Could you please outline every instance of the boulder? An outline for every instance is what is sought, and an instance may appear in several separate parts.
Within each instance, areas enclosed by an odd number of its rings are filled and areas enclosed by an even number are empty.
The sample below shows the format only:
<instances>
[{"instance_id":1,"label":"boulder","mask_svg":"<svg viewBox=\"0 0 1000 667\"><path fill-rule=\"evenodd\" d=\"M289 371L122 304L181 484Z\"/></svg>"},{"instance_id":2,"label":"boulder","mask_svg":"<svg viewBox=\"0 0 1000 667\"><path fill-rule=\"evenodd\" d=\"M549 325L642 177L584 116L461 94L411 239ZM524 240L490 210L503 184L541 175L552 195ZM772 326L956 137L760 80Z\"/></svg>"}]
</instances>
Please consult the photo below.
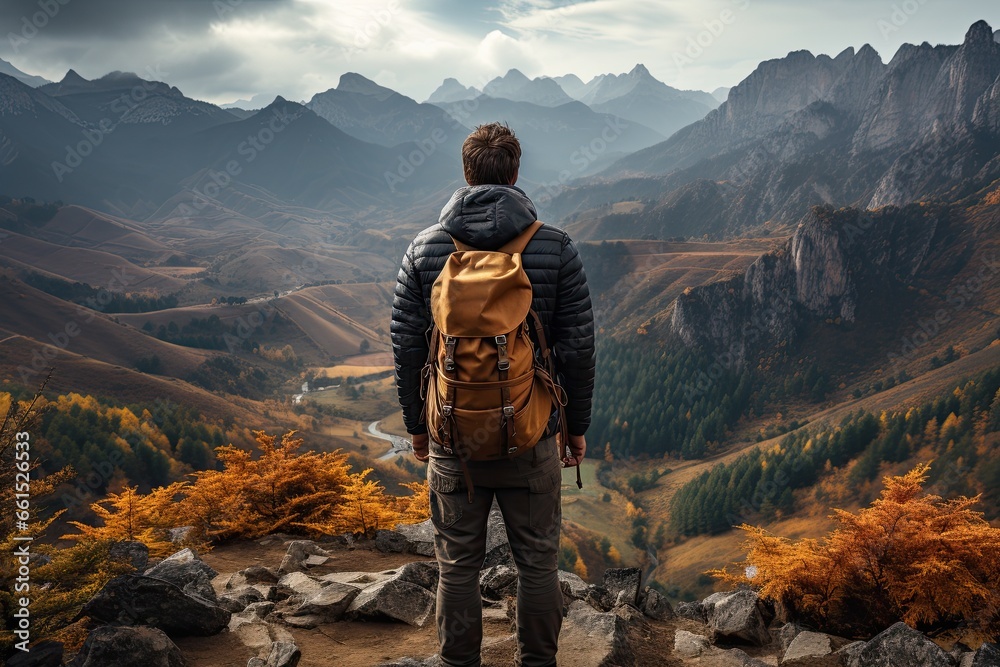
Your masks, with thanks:
<instances>
[{"instance_id":1,"label":"boulder","mask_svg":"<svg viewBox=\"0 0 1000 667\"><path fill-rule=\"evenodd\" d=\"M682 602L677 605L675 609L675 614L679 617L703 623L706 622L705 612L701 601L696 601L692 602Z\"/></svg>"},{"instance_id":2,"label":"boulder","mask_svg":"<svg viewBox=\"0 0 1000 667\"><path fill-rule=\"evenodd\" d=\"M144 576L151 577L172 583L187 593L198 595L209 601L216 601L216 595L211 583L212 579L218 576L217 572L198 557L189 547L172 555L146 571Z\"/></svg>"},{"instance_id":3,"label":"boulder","mask_svg":"<svg viewBox=\"0 0 1000 667\"><path fill-rule=\"evenodd\" d=\"M140 571L146 568L148 563L149 549L144 543L136 541L124 541L112 543L109 548L109 556L112 560L128 562L135 570Z\"/></svg>"},{"instance_id":4,"label":"boulder","mask_svg":"<svg viewBox=\"0 0 1000 667\"><path fill-rule=\"evenodd\" d=\"M641 582L641 569L634 568L609 568L605 570L603 578L602 587L608 591L608 606L619 606L623 604L638 605L638 598Z\"/></svg>"},{"instance_id":5,"label":"boulder","mask_svg":"<svg viewBox=\"0 0 1000 667\"><path fill-rule=\"evenodd\" d=\"M646 586L641 595L639 609L648 617L657 620L669 620L675 617L673 610L668 600L656 590Z\"/></svg>"},{"instance_id":6,"label":"boulder","mask_svg":"<svg viewBox=\"0 0 1000 667\"><path fill-rule=\"evenodd\" d=\"M711 646L707 636L692 633L684 630L678 629L675 634L674 645L674 652L679 656L683 658L695 658L710 650Z\"/></svg>"},{"instance_id":7,"label":"boulder","mask_svg":"<svg viewBox=\"0 0 1000 667\"><path fill-rule=\"evenodd\" d=\"M241 612L253 603L264 601L264 596L259 590L251 586L246 586L237 590L227 592L217 598L217 604L221 607L233 613L237 613Z\"/></svg>"},{"instance_id":8,"label":"boulder","mask_svg":"<svg viewBox=\"0 0 1000 667\"><path fill-rule=\"evenodd\" d=\"M265 618L275 609L275 603L266 601L261 601L259 602L255 602L249 605L245 608L244 613L252 614L261 619Z\"/></svg>"},{"instance_id":9,"label":"boulder","mask_svg":"<svg viewBox=\"0 0 1000 667\"><path fill-rule=\"evenodd\" d=\"M508 596L516 596L518 580L518 574L517 570L507 565L501 564L489 568L483 571L480 577L480 583L482 595L495 600L501 600Z\"/></svg>"},{"instance_id":10,"label":"boulder","mask_svg":"<svg viewBox=\"0 0 1000 667\"><path fill-rule=\"evenodd\" d=\"M259 652L269 648L272 642L271 631L271 625L255 617L249 618L242 614L233 617L229 626L229 633L246 647L254 651Z\"/></svg>"},{"instance_id":11,"label":"boulder","mask_svg":"<svg viewBox=\"0 0 1000 667\"><path fill-rule=\"evenodd\" d=\"M278 582L278 587L286 589L304 598L310 597L320 591L327 583L305 574L301 572L295 572L284 575Z\"/></svg>"},{"instance_id":12,"label":"boulder","mask_svg":"<svg viewBox=\"0 0 1000 667\"><path fill-rule=\"evenodd\" d=\"M89 601L85 604L81 613L103 622L124 625L148 625L160 629L169 634L183 636L191 635L206 636L217 634L228 625L231 613L200 597L189 595L173 584L160 579L136 575L121 575L111 580Z\"/></svg>"},{"instance_id":13,"label":"boulder","mask_svg":"<svg viewBox=\"0 0 1000 667\"><path fill-rule=\"evenodd\" d=\"M495 500L487 520L486 556L483 569L503 564L516 568L511 551L502 514Z\"/></svg>"},{"instance_id":14,"label":"boulder","mask_svg":"<svg viewBox=\"0 0 1000 667\"><path fill-rule=\"evenodd\" d=\"M710 656L711 659L709 663L715 667L770 667L767 663L759 659L752 657L742 650L737 648L726 650L722 650L714 649Z\"/></svg>"},{"instance_id":15,"label":"boulder","mask_svg":"<svg viewBox=\"0 0 1000 667\"><path fill-rule=\"evenodd\" d=\"M780 645L782 653L786 651L794 638L805 629L797 623L789 622L781 627L777 634L777 640Z\"/></svg>"},{"instance_id":16,"label":"boulder","mask_svg":"<svg viewBox=\"0 0 1000 667\"><path fill-rule=\"evenodd\" d=\"M61 667L65 646L60 642L49 640L44 640L30 647L28 652L18 651L6 661L7 667Z\"/></svg>"},{"instance_id":17,"label":"boulder","mask_svg":"<svg viewBox=\"0 0 1000 667\"><path fill-rule=\"evenodd\" d=\"M430 591L415 584L392 578L385 581L371 585L363 589L350 605L346 614L347 619L380 619L386 617L404 622L415 627L422 627L434 617L435 597Z\"/></svg>"},{"instance_id":18,"label":"boulder","mask_svg":"<svg viewBox=\"0 0 1000 667\"><path fill-rule=\"evenodd\" d=\"M70 663L71 667L134 667L139 664L145 667L185 667L187 663L176 645L159 629L148 627L126 627L102 626L91 631L75 659Z\"/></svg>"},{"instance_id":19,"label":"boulder","mask_svg":"<svg viewBox=\"0 0 1000 667\"><path fill-rule=\"evenodd\" d=\"M317 616L326 621L336 621L343 617L348 608L361 592L359 588L344 584L330 583L309 597L290 614L290 616Z\"/></svg>"},{"instance_id":20,"label":"boulder","mask_svg":"<svg viewBox=\"0 0 1000 667\"><path fill-rule=\"evenodd\" d=\"M640 629L646 624L638 612L628 607L623 607L610 612L598 611L584 601L575 600L569 604L560 635L560 663L565 659L566 664L582 664L604 667L636 664L636 657L630 631Z\"/></svg>"},{"instance_id":21,"label":"boulder","mask_svg":"<svg viewBox=\"0 0 1000 667\"><path fill-rule=\"evenodd\" d=\"M793 638L780 661L782 665L800 665L804 667L810 665L823 665L823 659L833 653L833 645L830 635L808 631L802 631ZM834 658L832 665L837 665L838 660Z\"/></svg>"},{"instance_id":22,"label":"boulder","mask_svg":"<svg viewBox=\"0 0 1000 667\"><path fill-rule=\"evenodd\" d=\"M838 657L842 666L846 667L858 667L859 663L859 653L865 646L867 642L861 641L855 641L844 646L837 650L834 655Z\"/></svg>"},{"instance_id":23,"label":"boulder","mask_svg":"<svg viewBox=\"0 0 1000 667\"><path fill-rule=\"evenodd\" d=\"M272 643L270 651L264 663L265 667L296 667L301 659L301 652L297 646L293 643L284 641L277 641Z\"/></svg>"},{"instance_id":24,"label":"boulder","mask_svg":"<svg viewBox=\"0 0 1000 667\"><path fill-rule=\"evenodd\" d=\"M857 654L857 667L898 667L902 665L918 665L922 667L952 667L952 662L949 656L938 646L921 633L911 628L902 622L898 622L869 640Z\"/></svg>"},{"instance_id":25,"label":"boulder","mask_svg":"<svg viewBox=\"0 0 1000 667\"><path fill-rule=\"evenodd\" d=\"M713 643L748 643L752 645L762 646L771 642L771 637L767 627L767 623L756 592L748 589L741 589L713 602L710 612L707 612L707 623L710 629Z\"/></svg>"},{"instance_id":26,"label":"boulder","mask_svg":"<svg viewBox=\"0 0 1000 667\"><path fill-rule=\"evenodd\" d=\"M331 560L329 556L310 555L302 563L308 568L316 567L324 565Z\"/></svg>"},{"instance_id":27,"label":"boulder","mask_svg":"<svg viewBox=\"0 0 1000 667\"><path fill-rule=\"evenodd\" d=\"M169 529L167 533L169 541L176 544L182 543L188 539L194 529L193 526L183 526Z\"/></svg>"},{"instance_id":28,"label":"boulder","mask_svg":"<svg viewBox=\"0 0 1000 667\"><path fill-rule=\"evenodd\" d=\"M971 667L1000 667L1000 645L996 644L984 643L980 647L974 654L971 663Z\"/></svg>"},{"instance_id":29,"label":"boulder","mask_svg":"<svg viewBox=\"0 0 1000 667\"><path fill-rule=\"evenodd\" d=\"M323 549L317 544L310 540L293 540L288 545L286 551L286 555L293 557L296 561L304 562L308 557L313 556L329 557L330 553Z\"/></svg>"},{"instance_id":30,"label":"boulder","mask_svg":"<svg viewBox=\"0 0 1000 667\"><path fill-rule=\"evenodd\" d=\"M375 547L380 551L386 553L403 553L406 549L407 541L404 535L394 530L377 530L374 541Z\"/></svg>"},{"instance_id":31,"label":"boulder","mask_svg":"<svg viewBox=\"0 0 1000 667\"><path fill-rule=\"evenodd\" d=\"M438 561L416 561L408 563L398 570L396 576L400 580L415 584L435 594L436 594L440 573Z\"/></svg>"},{"instance_id":32,"label":"boulder","mask_svg":"<svg viewBox=\"0 0 1000 667\"><path fill-rule=\"evenodd\" d=\"M413 524L400 524L396 526L395 531L405 539L405 552L425 556L435 556L434 537L433 523L429 519L421 523Z\"/></svg>"},{"instance_id":33,"label":"boulder","mask_svg":"<svg viewBox=\"0 0 1000 667\"><path fill-rule=\"evenodd\" d=\"M248 584L263 583L268 584L277 583L279 577L272 569L258 565L254 565L240 571Z\"/></svg>"},{"instance_id":34,"label":"boulder","mask_svg":"<svg viewBox=\"0 0 1000 667\"><path fill-rule=\"evenodd\" d=\"M323 617L316 615L308 615L306 616L284 616L282 620L285 624L295 628L306 629L312 629L317 627L325 622Z\"/></svg>"},{"instance_id":35,"label":"boulder","mask_svg":"<svg viewBox=\"0 0 1000 667\"><path fill-rule=\"evenodd\" d=\"M563 595L565 600L585 599L591 586L576 574L568 572L559 569L558 574L559 580Z\"/></svg>"}]
</instances>

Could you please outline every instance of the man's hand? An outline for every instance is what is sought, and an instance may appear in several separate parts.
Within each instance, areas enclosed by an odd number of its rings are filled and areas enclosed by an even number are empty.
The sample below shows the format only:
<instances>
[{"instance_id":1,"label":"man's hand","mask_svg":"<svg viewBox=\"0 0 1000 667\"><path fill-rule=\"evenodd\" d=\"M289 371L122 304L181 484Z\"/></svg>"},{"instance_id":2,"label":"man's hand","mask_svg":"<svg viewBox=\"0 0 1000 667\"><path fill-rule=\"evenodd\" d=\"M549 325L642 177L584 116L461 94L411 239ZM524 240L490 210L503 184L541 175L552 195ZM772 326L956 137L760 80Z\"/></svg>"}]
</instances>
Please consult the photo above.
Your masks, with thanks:
<instances>
[{"instance_id":1,"label":"man's hand","mask_svg":"<svg viewBox=\"0 0 1000 667\"><path fill-rule=\"evenodd\" d=\"M569 456L564 456L562 460L564 467L572 467L580 465L585 456L587 446L585 436L581 435L570 435L568 444L569 452Z\"/></svg>"},{"instance_id":2,"label":"man's hand","mask_svg":"<svg viewBox=\"0 0 1000 667\"><path fill-rule=\"evenodd\" d=\"M412 441L413 454L416 459L421 462L426 462L429 457L429 437L427 433L422 434L414 434L411 439Z\"/></svg>"}]
</instances>

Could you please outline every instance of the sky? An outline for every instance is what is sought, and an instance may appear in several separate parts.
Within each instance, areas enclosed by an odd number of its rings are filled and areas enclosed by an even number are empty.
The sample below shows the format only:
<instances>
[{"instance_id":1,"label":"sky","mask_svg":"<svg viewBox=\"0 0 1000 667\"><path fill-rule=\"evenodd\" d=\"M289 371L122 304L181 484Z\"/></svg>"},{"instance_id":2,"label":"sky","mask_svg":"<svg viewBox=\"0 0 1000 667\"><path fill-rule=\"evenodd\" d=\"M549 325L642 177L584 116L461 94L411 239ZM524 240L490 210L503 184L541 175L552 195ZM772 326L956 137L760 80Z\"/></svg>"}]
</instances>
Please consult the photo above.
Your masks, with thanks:
<instances>
[{"instance_id":1,"label":"sky","mask_svg":"<svg viewBox=\"0 0 1000 667\"><path fill-rule=\"evenodd\" d=\"M343 72L356 72L422 102L448 76L477 87L515 67L530 77L574 73L586 81L597 74L625 72L642 62L655 77L677 88L709 90L736 85L761 62L801 49L832 55L869 42L887 62L902 43L959 44L970 25L981 18L1000 29L1000 2L989 0L504 0L491 2L463 0L0 0L0 57L26 72L59 81L70 67L89 80L119 69L172 83L190 97L220 104L261 94L302 101L335 86Z\"/></svg>"}]
</instances>

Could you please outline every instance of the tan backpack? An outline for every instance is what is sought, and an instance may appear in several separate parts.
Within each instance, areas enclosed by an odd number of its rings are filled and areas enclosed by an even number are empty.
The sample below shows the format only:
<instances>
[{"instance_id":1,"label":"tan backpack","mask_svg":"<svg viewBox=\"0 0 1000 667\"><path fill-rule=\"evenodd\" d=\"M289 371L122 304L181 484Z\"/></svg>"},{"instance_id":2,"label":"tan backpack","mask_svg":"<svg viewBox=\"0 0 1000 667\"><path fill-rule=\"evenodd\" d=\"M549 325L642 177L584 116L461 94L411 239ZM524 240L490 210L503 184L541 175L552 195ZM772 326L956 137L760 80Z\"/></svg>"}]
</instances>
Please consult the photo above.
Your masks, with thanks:
<instances>
[{"instance_id":1,"label":"tan backpack","mask_svg":"<svg viewBox=\"0 0 1000 667\"><path fill-rule=\"evenodd\" d=\"M428 360L422 377L422 396L425 400L424 418L431 436L452 454L463 462L471 460L495 460L516 456L535 446L544 434L554 407L559 409L561 429L565 422L561 408L566 404L565 393L554 381L553 362L538 315L532 309L532 287L522 267L521 253L542 223L536 221L517 237L496 251L476 250L456 240L456 251L452 253L432 287L430 304L433 323L430 332ZM536 361L534 345L529 334L530 327L535 330L541 361Z\"/></svg>"}]
</instances>

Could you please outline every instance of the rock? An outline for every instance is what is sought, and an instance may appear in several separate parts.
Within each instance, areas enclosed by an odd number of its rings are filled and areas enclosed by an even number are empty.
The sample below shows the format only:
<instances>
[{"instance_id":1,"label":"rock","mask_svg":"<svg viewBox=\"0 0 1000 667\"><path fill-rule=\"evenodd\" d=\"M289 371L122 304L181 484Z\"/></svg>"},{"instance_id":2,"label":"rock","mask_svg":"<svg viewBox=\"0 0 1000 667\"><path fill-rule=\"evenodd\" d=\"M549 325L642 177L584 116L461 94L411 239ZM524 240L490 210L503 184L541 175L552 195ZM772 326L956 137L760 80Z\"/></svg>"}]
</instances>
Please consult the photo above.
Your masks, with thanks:
<instances>
[{"instance_id":1,"label":"rock","mask_svg":"<svg viewBox=\"0 0 1000 667\"><path fill-rule=\"evenodd\" d=\"M242 615L232 617L229 628L230 634L235 637L245 646L254 651L262 651L269 648L272 642L271 631L271 625L255 618L248 619Z\"/></svg>"},{"instance_id":2,"label":"rock","mask_svg":"<svg viewBox=\"0 0 1000 667\"><path fill-rule=\"evenodd\" d=\"M400 533L394 530L378 530L374 540L376 548L380 551L386 553L402 553L406 550L407 542L406 537Z\"/></svg>"},{"instance_id":3,"label":"rock","mask_svg":"<svg viewBox=\"0 0 1000 667\"><path fill-rule=\"evenodd\" d=\"M293 540L287 545L286 554L303 563L309 556L318 556L329 557L330 553L323 549L317 544L310 540Z\"/></svg>"},{"instance_id":4,"label":"rock","mask_svg":"<svg viewBox=\"0 0 1000 667\"><path fill-rule=\"evenodd\" d=\"M487 535L486 556L483 567L485 569L497 565L504 564L510 567L516 567L512 555L502 514L495 500L487 520Z\"/></svg>"},{"instance_id":5,"label":"rock","mask_svg":"<svg viewBox=\"0 0 1000 667\"><path fill-rule=\"evenodd\" d=\"M309 615L305 616L284 616L281 621L292 627L303 629L312 629L317 627L325 622L323 617L316 615Z\"/></svg>"},{"instance_id":6,"label":"rock","mask_svg":"<svg viewBox=\"0 0 1000 667\"><path fill-rule=\"evenodd\" d=\"M713 652L711 664L715 667L770 667L766 662L752 657L740 649L735 648L722 651L717 650Z\"/></svg>"},{"instance_id":7,"label":"rock","mask_svg":"<svg viewBox=\"0 0 1000 667\"><path fill-rule=\"evenodd\" d=\"M286 554L283 557L279 565L278 570L278 574L285 574L297 572L302 572L306 569L303 561L297 560L294 556Z\"/></svg>"},{"instance_id":8,"label":"rock","mask_svg":"<svg viewBox=\"0 0 1000 667\"><path fill-rule=\"evenodd\" d=\"M778 637L777 638L781 648L782 653L787 650L792 641L803 629L798 623L790 622L782 626L778 633Z\"/></svg>"},{"instance_id":9,"label":"rock","mask_svg":"<svg viewBox=\"0 0 1000 667\"><path fill-rule=\"evenodd\" d=\"M501 600L508 596L516 596L518 580L517 570L507 565L502 564L494 566L483 571L480 578L481 593L486 597L497 600Z\"/></svg>"},{"instance_id":10,"label":"rock","mask_svg":"<svg viewBox=\"0 0 1000 667\"><path fill-rule=\"evenodd\" d=\"M270 652L265 663L265 667L296 667L301 659L301 652L297 646L293 643L280 641L275 641L271 646Z\"/></svg>"},{"instance_id":11,"label":"rock","mask_svg":"<svg viewBox=\"0 0 1000 667\"><path fill-rule=\"evenodd\" d=\"M272 569L259 565L254 565L245 569L240 572L248 584L263 583L277 583L279 577Z\"/></svg>"},{"instance_id":12,"label":"rock","mask_svg":"<svg viewBox=\"0 0 1000 667\"><path fill-rule=\"evenodd\" d=\"M259 590L251 586L244 586L243 588L223 594L217 599L217 604L233 613L238 613L244 610L251 604L264 601L265 598Z\"/></svg>"},{"instance_id":13,"label":"rock","mask_svg":"<svg viewBox=\"0 0 1000 667\"><path fill-rule=\"evenodd\" d=\"M136 575L121 575L109 581L83 608L82 613L100 621L125 625L149 625L174 635L184 636L188 635L207 636L216 634L228 625L231 613L200 597L189 595L173 584L160 579Z\"/></svg>"},{"instance_id":14,"label":"rock","mask_svg":"<svg viewBox=\"0 0 1000 667\"><path fill-rule=\"evenodd\" d=\"M416 627L423 627L433 616L435 605L435 596L426 589L412 583L393 578L386 581L368 586L351 603L346 615L347 619L376 619L387 617L401 621Z\"/></svg>"},{"instance_id":15,"label":"rock","mask_svg":"<svg viewBox=\"0 0 1000 667\"><path fill-rule=\"evenodd\" d=\"M429 591L434 594L436 594L440 573L438 561L417 561L408 563L398 570L396 575L399 580L415 584Z\"/></svg>"},{"instance_id":16,"label":"rock","mask_svg":"<svg viewBox=\"0 0 1000 667\"><path fill-rule=\"evenodd\" d=\"M636 658L629 630L639 630L644 624L640 613L629 607L623 607L610 612L600 612L584 601L575 600L569 605L560 636L560 663L593 665L597 667L612 667L618 665L636 665Z\"/></svg>"},{"instance_id":17,"label":"rock","mask_svg":"<svg viewBox=\"0 0 1000 667\"><path fill-rule=\"evenodd\" d=\"M578 599L585 599L588 593L590 586L584 580L574 573L559 570L558 574L560 585L564 598L569 600Z\"/></svg>"},{"instance_id":18,"label":"rock","mask_svg":"<svg viewBox=\"0 0 1000 667\"><path fill-rule=\"evenodd\" d=\"M305 560L303 564L307 567L314 567L321 566L327 563L331 559L328 556L310 555Z\"/></svg>"},{"instance_id":19,"label":"rock","mask_svg":"<svg viewBox=\"0 0 1000 667\"><path fill-rule=\"evenodd\" d=\"M608 592L611 606L619 606L626 603L637 607L641 581L641 570L637 568L607 568L604 573L602 585Z\"/></svg>"},{"instance_id":20,"label":"rock","mask_svg":"<svg viewBox=\"0 0 1000 667\"><path fill-rule=\"evenodd\" d=\"M255 657L250 658L247 664L247 667L267 667L266 662L263 658Z\"/></svg>"},{"instance_id":21,"label":"rock","mask_svg":"<svg viewBox=\"0 0 1000 667\"><path fill-rule=\"evenodd\" d=\"M30 647L28 652L18 651L6 661L7 667L60 667L63 658L64 648L62 643L50 640L44 640Z\"/></svg>"},{"instance_id":22,"label":"rock","mask_svg":"<svg viewBox=\"0 0 1000 667\"><path fill-rule=\"evenodd\" d=\"M980 647L974 654L971 664L972 667L1000 667L1000 645L996 644L984 643Z\"/></svg>"},{"instance_id":23,"label":"rock","mask_svg":"<svg viewBox=\"0 0 1000 667\"><path fill-rule=\"evenodd\" d=\"M185 526L181 527L172 528L167 531L168 539L173 543L181 543L185 541L190 537L193 530L194 530L193 526Z\"/></svg>"},{"instance_id":24,"label":"rock","mask_svg":"<svg viewBox=\"0 0 1000 667\"><path fill-rule=\"evenodd\" d=\"M656 620L668 620L674 618L675 615L669 601L656 590L647 586L643 591L642 598L640 604L640 609L646 616Z\"/></svg>"},{"instance_id":25,"label":"rock","mask_svg":"<svg viewBox=\"0 0 1000 667\"><path fill-rule=\"evenodd\" d=\"M295 572L284 575L278 582L278 587L286 588L305 598L310 597L318 593L326 582L322 582L301 572Z\"/></svg>"},{"instance_id":26,"label":"rock","mask_svg":"<svg viewBox=\"0 0 1000 667\"><path fill-rule=\"evenodd\" d=\"M275 585L263 584L254 584L251 586L262 594L264 600L268 601L277 602L289 596L282 593L283 589L279 589L279 587Z\"/></svg>"},{"instance_id":27,"label":"rock","mask_svg":"<svg viewBox=\"0 0 1000 667\"><path fill-rule=\"evenodd\" d=\"M266 601L261 601L250 604L246 607L244 611L246 613L252 614L261 619L265 618L272 612L275 607L275 603Z\"/></svg>"},{"instance_id":28,"label":"rock","mask_svg":"<svg viewBox=\"0 0 1000 667\"><path fill-rule=\"evenodd\" d=\"M74 667L134 667L139 664L145 667L185 667L187 663L176 645L159 629L148 627L126 627L104 626L91 631L79 653L70 665Z\"/></svg>"},{"instance_id":29,"label":"rock","mask_svg":"<svg viewBox=\"0 0 1000 667\"><path fill-rule=\"evenodd\" d=\"M710 649L710 643L707 637L678 629L675 634L674 645L674 652L679 656L683 658L695 658L701 655Z\"/></svg>"},{"instance_id":30,"label":"rock","mask_svg":"<svg viewBox=\"0 0 1000 667\"><path fill-rule=\"evenodd\" d=\"M340 619L357 596L361 593L361 589L346 584L330 583L318 592L308 598L297 608L292 612L291 616L318 616L327 621L334 621Z\"/></svg>"},{"instance_id":31,"label":"rock","mask_svg":"<svg viewBox=\"0 0 1000 667\"><path fill-rule=\"evenodd\" d=\"M211 584L212 579L218 576L218 572L202 561L189 547L170 556L145 572L145 576L160 579L173 584L187 593L198 595L209 601L215 602L216 594Z\"/></svg>"},{"instance_id":32,"label":"rock","mask_svg":"<svg viewBox=\"0 0 1000 667\"><path fill-rule=\"evenodd\" d=\"M138 571L144 570L148 563L149 552L148 548L144 543L136 541L123 541L110 544L109 556L112 560L125 561Z\"/></svg>"},{"instance_id":33,"label":"rock","mask_svg":"<svg viewBox=\"0 0 1000 667\"><path fill-rule=\"evenodd\" d=\"M837 650L834 655L839 657L841 665L845 667L858 667L859 663L859 653L865 646L867 642L861 641L855 641L844 646Z\"/></svg>"},{"instance_id":34,"label":"rock","mask_svg":"<svg viewBox=\"0 0 1000 667\"><path fill-rule=\"evenodd\" d=\"M756 592L748 589L742 589L730 594L714 603L707 619L713 643L724 642L740 642L760 646L770 643L771 637Z\"/></svg>"},{"instance_id":35,"label":"rock","mask_svg":"<svg viewBox=\"0 0 1000 667\"><path fill-rule=\"evenodd\" d=\"M438 655L422 660L406 657L395 661L378 664L376 667L441 667L442 663Z\"/></svg>"},{"instance_id":36,"label":"rock","mask_svg":"<svg viewBox=\"0 0 1000 667\"><path fill-rule=\"evenodd\" d=\"M434 539L434 531L432 522L429 519L421 523L413 524L400 524L396 526L395 531L404 538L405 542L404 552L427 556L435 556Z\"/></svg>"},{"instance_id":37,"label":"rock","mask_svg":"<svg viewBox=\"0 0 1000 667\"><path fill-rule=\"evenodd\" d=\"M857 653L858 667L898 667L902 665L918 665L922 667L952 667L951 659L943 650L921 633L911 628L902 622L898 622L874 637Z\"/></svg>"},{"instance_id":38,"label":"rock","mask_svg":"<svg viewBox=\"0 0 1000 667\"><path fill-rule=\"evenodd\" d=\"M815 665L820 664L820 660L833 652L831 637L825 634L808 631L804 631L796 635L785 651L781 661L782 665L788 664Z\"/></svg>"},{"instance_id":39,"label":"rock","mask_svg":"<svg viewBox=\"0 0 1000 667\"><path fill-rule=\"evenodd\" d=\"M693 602L682 602L677 605L675 609L675 614L679 617L703 623L707 622L704 609L700 601Z\"/></svg>"}]
</instances>

